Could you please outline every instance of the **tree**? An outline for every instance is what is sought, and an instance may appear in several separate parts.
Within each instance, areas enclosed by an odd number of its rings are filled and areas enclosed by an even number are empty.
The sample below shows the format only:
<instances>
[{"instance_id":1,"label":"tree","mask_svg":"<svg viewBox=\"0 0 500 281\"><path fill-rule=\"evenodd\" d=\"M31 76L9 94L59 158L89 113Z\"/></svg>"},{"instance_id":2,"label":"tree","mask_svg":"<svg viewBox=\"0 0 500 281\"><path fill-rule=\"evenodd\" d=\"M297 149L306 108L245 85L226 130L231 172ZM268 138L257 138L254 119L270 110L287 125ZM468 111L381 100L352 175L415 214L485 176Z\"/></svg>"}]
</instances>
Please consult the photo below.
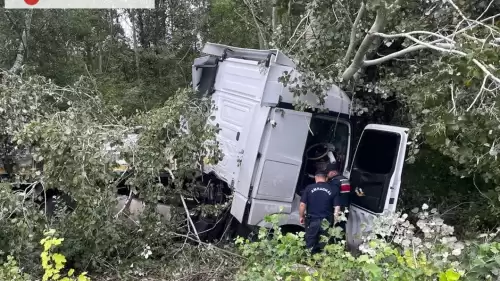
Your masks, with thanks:
<instances>
[{"instance_id":1,"label":"tree","mask_svg":"<svg viewBox=\"0 0 500 281\"><path fill-rule=\"evenodd\" d=\"M500 124L497 117L498 107L496 102L499 86L498 56L500 31L498 24L500 6L494 1L429 1L425 2L383 0L365 1L312 1L306 3L305 12L294 33L298 39L288 38L275 42L279 47L292 53L301 73L301 86L296 85L296 81L285 81L293 86L296 95L313 92L321 98L332 83L338 84L354 98L353 114L373 114L382 106L387 113L387 103L395 104L397 115L393 115L387 121L408 126L412 129L413 146L408 159L413 160L420 144L425 143L457 161L451 171L463 176L481 174L484 180L500 184L500 171L497 167L498 142L496 134Z\"/></svg>"}]
</instances>

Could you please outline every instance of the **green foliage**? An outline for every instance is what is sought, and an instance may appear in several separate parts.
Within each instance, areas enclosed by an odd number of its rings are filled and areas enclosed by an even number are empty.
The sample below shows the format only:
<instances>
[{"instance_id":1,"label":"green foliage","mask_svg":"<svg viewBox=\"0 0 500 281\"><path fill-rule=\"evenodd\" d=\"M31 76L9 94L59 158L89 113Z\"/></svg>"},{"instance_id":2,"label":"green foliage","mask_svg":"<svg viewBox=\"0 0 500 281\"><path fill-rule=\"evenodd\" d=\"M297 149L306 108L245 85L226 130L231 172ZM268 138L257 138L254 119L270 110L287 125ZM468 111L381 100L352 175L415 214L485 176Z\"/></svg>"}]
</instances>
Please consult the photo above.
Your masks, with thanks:
<instances>
[{"instance_id":1,"label":"green foliage","mask_svg":"<svg viewBox=\"0 0 500 281\"><path fill-rule=\"evenodd\" d=\"M216 162L221 156L213 140L214 134L204 123L211 109L207 101L198 100L189 90L176 90L189 84L192 59L200 49L200 42L210 41L243 47L279 48L294 58L301 75L301 85L291 76L281 80L291 86L295 95L313 92L323 101L324 92L335 82L353 98L352 115L366 116L369 121L411 126L413 144L407 159L417 165L405 175L404 207L409 210L417 202L439 206L442 216L470 237L478 230L495 226L498 218L498 186L500 174L497 156L498 144L498 89L490 79L482 91L484 72L472 62L473 58L483 62L498 77L499 51L493 40L499 37L497 24L478 25L461 36L454 36L455 46L470 55L459 57L436 51L419 50L383 63L361 68L354 80L342 81L341 76L373 22L378 11L385 8L385 32L437 31L446 36L455 30L476 23L465 19L448 1L363 1L367 8L355 32L354 51L346 56L351 37L351 28L362 1L328 0L263 0L159 1L154 10L117 11L35 10L24 54L23 77L0 72L0 113L4 125L0 131L2 160L9 167L18 155L29 149L43 170L12 171L22 180L43 185L41 195L28 189L13 193L9 184L0 185L0 259L8 261L1 271L0 279L13 278L18 271L10 254L33 276L40 276L37 245L46 226L58 229L68 243L61 245L61 253L79 269L90 269L97 272L118 268L127 275L137 277L151 271L162 271L175 279L202 279L193 270L221 277L235 271L239 261L210 248L191 247L173 233L184 226L185 216L174 210L173 220L166 226L154 210L157 201L195 193L195 180L203 165ZM327 253L312 257L304 253L302 235L283 234L262 232L259 236L270 238L256 243L239 241L249 262L245 263L243 279L271 279L275 272L307 280L351 277L382 278L388 270L403 278L414 278L429 274L442 280L464 279L475 280L498 275L498 245L488 241L474 241L463 250L458 265L432 267L435 258L429 252L411 257L416 251L406 246L373 239L362 259L345 253L342 245L328 245ZM2 10L0 14L0 41L3 45L0 68L9 69L17 55L23 33L26 11ZM117 180L113 170L117 156L126 160L136 171L127 177L127 183L133 186L131 196L146 201L146 212L137 218L116 209ZM411 39L376 38L369 46L366 61L399 51L411 45ZM454 1L466 17L478 20L498 13L498 4L486 0ZM54 214L50 214L46 196L56 189L76 200L76 205L58 201ZM122 146L122 140L139 125L143 127L135 147ZM165 187L156 183L155 178L160 171L172 173L174 179ZM135 47L129 30L123 30L124 19L135 22L138 43ZM434 149L430 154L422 154L417 158L421 142ZM472 182L450 177L448 170L461 177L474 177ZM380 254L370 255L371 247L382 250ZM102 148L113 143L114 153ZM307 268L294 266L299 263L307 264ZM308 104L299 104L298 108L308 108ZM432 41L424 34L419 39ZM184 131L186 119L191 126ZM443 154L447 159L432 156Z\"/></svg>"},{"instance_id":2,"label":"green foliage","mask_svg":"<svg viewBox=\"0 0 500 281\"><path fill-rule=\"evenodd\" d=\"M280 215L273 215L267 219L274 224L273 232L262 228L259 233L259 240L254 242L240 238L236 241L245 259L244 265L238 275L239 280L409 280L480 280L489 280L497 274L499 257L498 243L479 237L473 241L458 241L453 235L453 228L445 224L435 209L429 210L425 204L421 211L415 210L416 227L407 220L408 215L388 214L377 218L372 231L363 235L363 243L360 247L361 254L354 256L345 250L345 241L327 245L322 252L312 255L304 247L304 233L283 235L277 225ZM338 239L338 229L329 228L327 237L321 237L324 241L333 237ZM483 235L489 239L496 237L498 233Z\"/></svg>"},{"instance_id":3,"label":"green foliage","mask_svg":"<svg viewBox=\"0 0 500 281\"><path fill-rule=\"evenodd\" d=\"M25 273L22 273L20 268L19 268L17 263L11 255L7 256L7 261L2 264L0 264L0 278L1 280L22 281L30 281L31 279L29 275Z\"/></svg>"},{"instance_id":4,"label":"green foliage","mask_svg":"<svg viewBox=\"0 0 500 281\"><path fill-rule=\"evenodd\" d=\"M40 183L43 187L40 196L29 189L13 194L11 184L2 184L0 191L0 221L3 226L0 231L0 245L2 253L10 253L23 262L23 267L34 276L38 276L36 240L41 239L45 226L58 229L67 242L61 246L61 253L79 269L89 269L98 272L112 266L122 267L147 258L151 255L169 258L176 249L176 232L185 218L179 219L174 206L170 223L166 225L155 209L158 200L164 197L177 197L181 194L192 194L193 186L184 184L185 180L192 181L192 177L205 163L216 163L220 155L214 140L215 132L206 126L206 120L212 112L208 101L198 99L191 91L182 90L168 100L162 108L140 114L131 119L116 117L116 108L107 108L92 79L82 79L72 87L60 88L43 79L34 77L26 81L19 77L6 74L8 78L19 83L5 88L5 99L9 93L25 89L26 98L36 100L41 94L29 87L40 89L45 97L57 96L61 92L65 93L57 104L39 115L23 119L23 123L8 132L16 145L30 148L35 164L41 164L42 170L33 169L28 171L33 184ZM125 159L134 170L127 179L135 198L141 198L147 206L141 215L131 217L127 210L118 210L117 205L117 185L120 180L113 171L118 159ZM171 182L167 188L156 182L160 171L170 171L176 180ZM135 131L138 126L143 128L136 144L123 145L125 137ZM17 108L10 106L5 116L16 116ZM53 100L38 99L42 105L44 101L53 106ZM50 210L51 202L56 202L55 210ZM135 271L142 273L136 263ZM37 205L36 201L42 201L42 206ZM125 265L122 258L127 258Z\"/></svg>"},{"instance_id":5,"label":"green foliage","mask_svg":"<svg viewBox=\"0 0 500 281\"><path fill-rule=\"evenodd\" d=\"M63 281L90 281L91 279L86 276L86 271L75 277L75 269L66 269L66 257L60 253L53 252L54 248L61 245L64 240L63 238L57 238L55 235L55 230L52 229L44 233L45 237L39 242L43 246L43 250L40 255L41 261L41 266L44 272L42 279L44 281L50 280L54 281L58 280ZM0 265L0 276L1 280L24 281L30 281L34 279L28 274L22 272L13 256L9 255L7 257L7 261ZM68 271L64 274L60 271Z\"/></svg>"},{"instance_id":6,"label":"green foliage","mask_svg":"<svg viewBox=\"0 0 500 281\"><path fill-rule=\"evenodd\" d=\"M461 178L454 176L448 168L454 164L453 160L444 156L436 151L427 147L422 147L415 162L410 165L406 165L403 174L403 180L399 197L398 208L407 212L411 211L415 205L421 205L425 203L429 205L436 206L444 219L450 224L455 226L457 236L462 237L474 237L479 232L490 230L497 226L497 213L491 208L485 208L493 202L488 197L486 192L496 193L489 185L483 183L478 177L472 178Z\"/></svg>"},{"instance_id":7,"label":"green foliage","mask_svg":"<svg viewBox=\"0 0 500 281\"><path fill-rule=\"evenodd\" d=\"M208 7L208 11L205 16L207 20L204 29L204 36L206 41L234 46L252 48L259 48L258 31L255 25L250 23L253 21L243 1L227 0L211 0ZM240 36L243 34L246 34L250 36Z\"/></svg>"},{"instance_id":8,"label":"green foliage","mask_svg":"<svg viewBox=\"0 0 500 281\"><path fill-rule=\"evenodd\" d=\"M34 274L38 272L38 241L42 235L42 231L45 220L44 213L34 201L37 196L32 192L21 191L13 192L11 184L5 183L0 183L0 223L2 227L0 230L0 260L5 259L7 255L15 256L17 260L23 267L31 270L26 271Z\"/></svg>"},{"instance_id":9,"label":"green foliage","mask_svg":"<svg viewBox=\"0 0 500 281\"><path fill-rule=\"evenodd\" d=\"M53 280L54 281L58 280L63 281L90 281L90 278L87 277L85 271L77 276L74 276L75 269L68 269L66 274L62 274L61 272L65 267L67 261L65 256L60 253L54 252L53 251L54 248L62 244L65 238L58 238L55 236L56 232L53 228L45 233L45 238L40 241L44 249L40 256L41 258L42 267L45 273L42 278L43 281Z\"/></svg>"},{"instance_id":10,"label":"green foliage","mask_svg":"<svg viewBox=\"0 0 500 281\"><path fill-rule=\"evenodd\" d=\"M408 126L411 130L411 148L408 153L408 163L414 162L422 143L453 160L449 166L454 175L461 177L481 176L481 181L492 183L484 193L488 196L490 212L497 216L499 202L497 186L500 181L498 167L498 141L496 137L499 125L497 96L498 92L499 46L496 40L500 35L498 24L488 18L498 14L500 7L497 3L485 0L469 1L341 1L313 1L306 1L305 11L296 30L296 38L291 38L279 28L274 33L273 44L293 56L300 74L300 84L297 75L284 74L281 81L290 86L295 95L303 95L311 92L317 95L319 104L323 104L326 91L334 84L338 85L353 98L351 114L365 117L370 122ZM415 48L421 42L432 42L439 38L450 43L451 52L441 48L421 48L409 52L397 53L409 48ZM365 8L357 26L352 26L362 2ZM296 104L297 109L307 109L311 104ZM352 70L353 76L345 78L346 70ZM377 14L383 20L374 25ZM373 35L374 31L391 35ZM468 190L477 191L474 185L470 185ZM383 57L394 54L393 59Z\"/></svg>"}]
</instances>

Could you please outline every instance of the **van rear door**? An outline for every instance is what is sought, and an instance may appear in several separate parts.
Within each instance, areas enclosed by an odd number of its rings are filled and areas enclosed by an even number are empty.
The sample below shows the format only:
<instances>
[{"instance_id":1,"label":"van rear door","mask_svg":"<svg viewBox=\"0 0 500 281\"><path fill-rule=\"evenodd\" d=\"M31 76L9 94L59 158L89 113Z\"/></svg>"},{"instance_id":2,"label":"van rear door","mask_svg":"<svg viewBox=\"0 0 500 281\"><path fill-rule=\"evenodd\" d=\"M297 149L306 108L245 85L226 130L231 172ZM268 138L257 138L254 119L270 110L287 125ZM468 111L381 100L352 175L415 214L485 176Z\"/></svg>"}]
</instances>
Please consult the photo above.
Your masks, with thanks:
<instances>
[{"instance_id":1,"label":"van rear door","mask_svg":"<svg viewBox=\"0 0 500 281\"><path fill-rule=\"evenodd\" d=\"M401 127L370 124L363 131L354 155L350 172L351 194L351 204L348 217L347 226L347 241L348 245L351 249L356 248L362 243L361 237L363 233L371 231L374 218L386 212L395 212L398 198L409 130Z\"/></svg>"}]
</instances>

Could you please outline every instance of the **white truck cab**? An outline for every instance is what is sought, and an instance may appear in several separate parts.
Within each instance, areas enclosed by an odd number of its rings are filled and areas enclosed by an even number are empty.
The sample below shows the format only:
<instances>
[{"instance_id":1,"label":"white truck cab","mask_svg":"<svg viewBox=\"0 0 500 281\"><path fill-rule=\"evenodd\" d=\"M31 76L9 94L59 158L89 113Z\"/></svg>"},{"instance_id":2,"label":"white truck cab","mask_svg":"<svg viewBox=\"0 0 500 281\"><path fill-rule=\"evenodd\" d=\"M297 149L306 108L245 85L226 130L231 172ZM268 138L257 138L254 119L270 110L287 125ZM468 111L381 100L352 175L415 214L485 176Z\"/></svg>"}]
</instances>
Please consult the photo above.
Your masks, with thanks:
<instances>
[{"instance_id":1,"label":"white truck cab","mask_svg":"<svg viewBox=\"0 0 500 281\"><path fill-rule=\"evenodd\" d=\"M351 203L347 228L348 245L355 247L361 243L360 236L362 228L369 232L371 222L374 217L388 211L394 211L397 203L406 148L408 129L398 127L372 124L365 127L351 162L351 128L349 117L351 100L341 89L334 85L329 89L324 106L317 105L317 97L313 94L297 97L278 80L286 71L293 77L299 75L292 60L278 50L259 50L239 48L217 44L206 43L202 51L205 56L195 59L193 66L193 87L202 95L211 97L216 109L208 122L219 128L217 138L224 157L217 165L205 167L205 172L213 174L233 189L234 195L230 212L240 223L257 226L267 226L264 220L265 216L282 212L281 226L300 226L298 210L301 192L306 185L313 182L312 175L317 167L337 160L351 183ZM317 109L306 112L294 110L293 104L296 99L310 104Z\"/></svg>"}]
</instances>

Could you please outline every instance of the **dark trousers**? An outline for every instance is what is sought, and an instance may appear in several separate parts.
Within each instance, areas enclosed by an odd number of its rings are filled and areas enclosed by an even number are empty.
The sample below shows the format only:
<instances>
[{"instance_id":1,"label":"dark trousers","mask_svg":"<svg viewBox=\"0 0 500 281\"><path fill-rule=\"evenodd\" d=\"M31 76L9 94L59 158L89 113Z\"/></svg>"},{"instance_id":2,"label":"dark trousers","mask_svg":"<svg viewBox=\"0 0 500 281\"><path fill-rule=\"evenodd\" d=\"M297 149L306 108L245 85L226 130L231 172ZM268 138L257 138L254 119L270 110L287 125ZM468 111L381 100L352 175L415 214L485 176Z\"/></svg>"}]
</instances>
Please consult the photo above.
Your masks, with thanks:
<instances>
[{"instance_id":1,"label":"dark trousers","mask_svg":"<svg viewBox=\"0 0 500 281\"><path fill-rule=\"evenodd\" d=\"M317 253L321 251L325 245L325 243L320 242L321 235L327 235L327 230L322 229L322 224L323 218L307 218L306 221L305 236L306 248L311 250L313 254Z\"/></svg>"}]
</instances>

